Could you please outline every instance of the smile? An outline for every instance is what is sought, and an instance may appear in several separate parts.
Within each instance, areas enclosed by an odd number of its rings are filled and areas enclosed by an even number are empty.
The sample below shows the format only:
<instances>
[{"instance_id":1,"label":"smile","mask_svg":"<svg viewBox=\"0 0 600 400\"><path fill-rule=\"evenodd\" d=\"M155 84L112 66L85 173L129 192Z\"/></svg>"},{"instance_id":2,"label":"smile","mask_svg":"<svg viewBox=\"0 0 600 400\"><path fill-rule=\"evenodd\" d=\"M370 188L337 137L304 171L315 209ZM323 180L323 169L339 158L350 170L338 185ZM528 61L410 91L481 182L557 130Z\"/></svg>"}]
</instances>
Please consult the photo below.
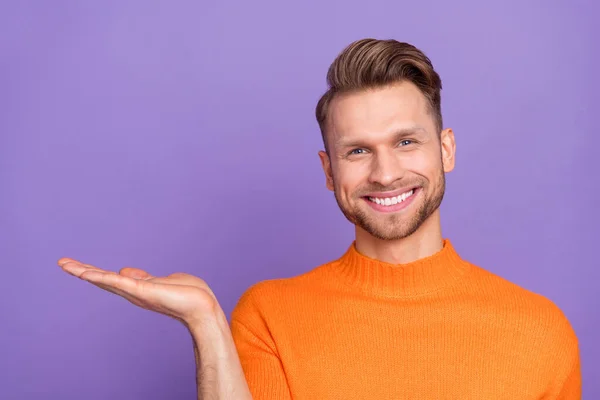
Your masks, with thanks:
<instances>
[{"instance_id":1,"label":"smile","mask_svg":"<svg viewBox=\"0 0 600 400\"><path fill-rule=\"evenodd\" d=\"M379 205L388 206L395 205L402 202L406 201L408 198L414 194L414 189L412 189L407 192L405 192L397 196L393 197L387 197L383 198L375 197L367 197L368 200Z\"/></svg>"},{"instance_id":2,"label":"smile","mask_svg":"<svg viewBox=\"0 0 600 400\"><path fill-rule=\"evenodd\" d=\"M366 196L363 198L369 206L377 212L388 213L392 213L399 212L410 206L421 189L417 187L398 194L398 191L393 192L394 196L385 196L385 193L377 193L376 196Z\"/></svg>"}]
</instances>

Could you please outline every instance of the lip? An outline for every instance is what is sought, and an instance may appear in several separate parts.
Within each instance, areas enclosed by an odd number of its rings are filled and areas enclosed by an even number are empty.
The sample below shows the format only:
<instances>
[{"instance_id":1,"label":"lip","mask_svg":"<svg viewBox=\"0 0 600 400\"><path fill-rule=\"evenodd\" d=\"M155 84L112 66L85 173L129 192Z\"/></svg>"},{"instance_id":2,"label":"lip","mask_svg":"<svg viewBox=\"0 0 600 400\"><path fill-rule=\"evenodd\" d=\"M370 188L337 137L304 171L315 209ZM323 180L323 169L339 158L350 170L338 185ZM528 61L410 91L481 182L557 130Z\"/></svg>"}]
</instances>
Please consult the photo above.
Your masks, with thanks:
<instances>
[{"instance_id":1,"label":"lip","mask_svg":"<svg viewBox=\"0 0 600 400\"><path fill-rule=\"evenodd\" d=\"M416 190L419 188L417 187L407 187L409 188L398 189L393 191L383 192L372 192L362 197L366 198L370 197L385 198L389 198L396 197L402 194L411 190Z\"/></svg>"},{"instance_id":2,"label":"lip","mask_svg":"<svg viewBox=\"0 0 600 400\"><path fill-rule=\"evenodd\" d=\"M396 196L403 193L407 191L405 188L405 190L389 192L377 193L373 193L373 196L366 196L362 199L369 204L369 206L376 211L384 213L391 213L400 211L410 206L414 200L416 196L420 195L421 189L418 187L412 188L414 190L412 195L401 202L394 205L386 206L378 204L369 200L368 197L380 197L378 198L394 197L394 193L397 193ZM408 189L409 192L411 189Z\"/></svg>"}]
</instances>

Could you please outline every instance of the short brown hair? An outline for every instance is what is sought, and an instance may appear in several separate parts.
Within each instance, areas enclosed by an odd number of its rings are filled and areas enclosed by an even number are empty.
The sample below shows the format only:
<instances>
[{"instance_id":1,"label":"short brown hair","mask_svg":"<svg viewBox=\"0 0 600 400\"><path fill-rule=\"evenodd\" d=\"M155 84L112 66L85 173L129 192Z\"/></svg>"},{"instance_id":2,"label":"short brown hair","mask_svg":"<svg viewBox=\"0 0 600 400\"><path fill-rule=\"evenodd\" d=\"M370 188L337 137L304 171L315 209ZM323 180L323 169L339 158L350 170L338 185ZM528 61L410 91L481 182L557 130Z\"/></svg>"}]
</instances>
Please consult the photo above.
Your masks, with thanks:
<instances>
[{"instance_id":1,"label":"short brown hair","mask_svg":"<svg viewBox=\"0 0 600 400\"><path fill-rule=\"evenodd\" d=\"M426 98L436 122L438 133L442 130L443 124L441 110L441 91L442 83L429 58L420 50L411 44L394 40L380 40L368 38L353 42L339 54L329 68L327 75L328 90L320 99L316 107L316 118L319 124L324 144L327 150L325 131L328 108L333 98L338 94L376 88L403 81L409 81L416 85Z\"/></svg>"}]
</instances>

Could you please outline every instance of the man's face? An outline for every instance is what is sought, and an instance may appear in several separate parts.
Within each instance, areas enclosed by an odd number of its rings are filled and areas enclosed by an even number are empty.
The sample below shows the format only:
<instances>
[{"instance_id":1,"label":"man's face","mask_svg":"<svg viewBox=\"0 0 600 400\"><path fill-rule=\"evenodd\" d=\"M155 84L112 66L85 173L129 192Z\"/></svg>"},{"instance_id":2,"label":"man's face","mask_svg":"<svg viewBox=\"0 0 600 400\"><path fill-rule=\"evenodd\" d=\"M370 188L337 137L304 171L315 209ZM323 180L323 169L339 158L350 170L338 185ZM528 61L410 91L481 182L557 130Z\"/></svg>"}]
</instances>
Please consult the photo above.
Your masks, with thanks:
<instances>
[{"instance_id":1,"label":"man's face","mask_svg":"<svg viewBox=\"0 0 600 400\"><path fill-rule=\"evenodd\" d=\"M404 238L415 232L440 206L445 190L445 173L453 169L455 148L453 132L449 129L438 133L433 114L429 112L427 100L414 84L407 81L386 87L346 94L334 98L329 107L326 138L330 154L319 152L327 180L327 187L334 192L337 203L348 220L378 239L393 240Z\"/></svg>"}]
</instances>

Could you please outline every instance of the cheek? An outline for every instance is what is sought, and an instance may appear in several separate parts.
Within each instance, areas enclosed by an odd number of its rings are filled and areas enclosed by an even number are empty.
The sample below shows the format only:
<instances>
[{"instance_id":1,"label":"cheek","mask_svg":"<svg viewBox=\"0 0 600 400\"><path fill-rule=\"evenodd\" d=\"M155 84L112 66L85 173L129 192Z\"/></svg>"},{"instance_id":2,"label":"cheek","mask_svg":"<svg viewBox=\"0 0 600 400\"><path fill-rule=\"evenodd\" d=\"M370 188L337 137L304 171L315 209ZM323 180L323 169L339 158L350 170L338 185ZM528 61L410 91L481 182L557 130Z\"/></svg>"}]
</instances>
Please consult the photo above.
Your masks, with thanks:
<instances>
[{"instance_id":1,"label":"cheek","mask_svg":"<svg viewBox=\"0 0 600 400\"><path fill-rule=\"evenodd\" d=\"M352 197L355 192L368 181L368 171L366 171L364 167L357 164L353 164L349 165L345 165L338 168L334 177L334 181L336 188L340 193L340 195L344 198Z\"/></svg>"},{"instance_id":2,"label":"cheek","mask_svg":"<svg viewBox=\"0 0 600 400\"><path fill-rule=\"evenodd\" d=\"M424 152L416 154L409 161L407 165L408 169L414 173L426 178L430 184L435 184L436 181L442 167L442 163L441 156L438 151L437 153L431 152Z\"/></svg>"}]
</instances>

